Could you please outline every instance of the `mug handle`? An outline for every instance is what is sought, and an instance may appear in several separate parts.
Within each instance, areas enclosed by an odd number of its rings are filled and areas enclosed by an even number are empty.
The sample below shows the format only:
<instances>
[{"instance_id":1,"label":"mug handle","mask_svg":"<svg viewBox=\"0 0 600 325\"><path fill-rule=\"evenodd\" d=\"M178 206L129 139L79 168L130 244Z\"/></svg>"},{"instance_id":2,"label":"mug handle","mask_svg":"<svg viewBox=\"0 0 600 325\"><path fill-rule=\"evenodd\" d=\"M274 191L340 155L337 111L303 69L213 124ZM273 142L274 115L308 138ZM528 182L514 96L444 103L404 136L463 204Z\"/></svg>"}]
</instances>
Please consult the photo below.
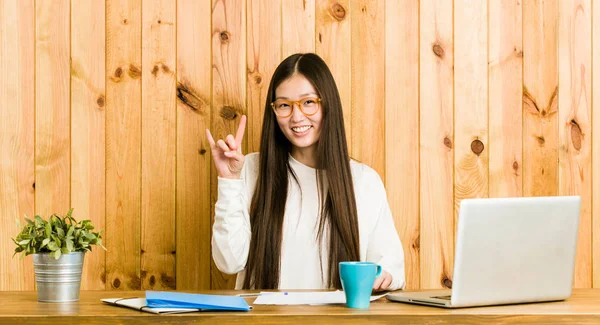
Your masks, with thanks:
<instances>
[{"instance_id":1,"label":"mug handle","mask_svg":"<svg viewBox=\"0 0 600 325\"><path fill-rule=\"evenodd\" d=\"M382 272L382 268L381 266L377 264L377 266L376 264L377 269L375 277L376 278L380 276Z\"/></svg>"}]
</instances>

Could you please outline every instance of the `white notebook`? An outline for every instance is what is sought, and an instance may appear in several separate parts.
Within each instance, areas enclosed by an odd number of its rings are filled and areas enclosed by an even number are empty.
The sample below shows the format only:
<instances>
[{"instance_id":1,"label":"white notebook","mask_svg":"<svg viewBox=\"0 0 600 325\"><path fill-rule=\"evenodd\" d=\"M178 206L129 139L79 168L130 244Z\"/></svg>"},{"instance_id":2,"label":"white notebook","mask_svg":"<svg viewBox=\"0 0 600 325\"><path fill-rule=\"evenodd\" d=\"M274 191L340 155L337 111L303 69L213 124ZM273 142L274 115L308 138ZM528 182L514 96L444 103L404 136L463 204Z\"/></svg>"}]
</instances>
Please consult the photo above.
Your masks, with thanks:
<instances>
[{"instance_id":1,"label":"white notebook","mask_svg":"<svg viewBox=\"0 0 600 325\"><path fill-rule=\"evenodd\" d=\"M103 302L111 305L125 307L151 313L158 314L168 314L183 313L200 311L200 309L188 308L156 308L148 307L145 298L109 298L100 300Z\"/></svg>"}]
</instances>

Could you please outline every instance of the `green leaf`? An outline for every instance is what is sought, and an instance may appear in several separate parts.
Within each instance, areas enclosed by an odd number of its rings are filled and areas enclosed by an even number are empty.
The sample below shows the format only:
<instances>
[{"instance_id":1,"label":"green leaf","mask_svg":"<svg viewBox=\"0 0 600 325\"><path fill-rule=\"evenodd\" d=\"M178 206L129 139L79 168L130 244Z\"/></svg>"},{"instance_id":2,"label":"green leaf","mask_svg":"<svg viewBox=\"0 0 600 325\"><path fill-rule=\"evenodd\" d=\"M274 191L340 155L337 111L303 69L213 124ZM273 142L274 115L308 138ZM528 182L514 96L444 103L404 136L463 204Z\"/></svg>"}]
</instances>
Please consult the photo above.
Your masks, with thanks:
<instances>
[{"instance_id":1,"label":"green leaf","mask_svg":"<svg viewBox=\"0 0 600 325\"><path fill-rule=\"evenodd\" d=\"M27 240L23 240L19 242L19 245L25 245L29 244L31 240L29 239L25 239Z\"/></svg>"},{"instance_id":2,"label":"green leaf","mask_svg":"<svg viewBox=\"0 0 600 325\"><path fill-rule=\"evenodd\" d=\"M62 243L58 236L57 236L53 234L52 233L51 238L53 238L56 243L57 246L60 247L62 246Z\"/></svg>"},{"instance_id":3,"label":"green leaf","mask_svg":"<svg viewBox=\"0 0 600 325\"><path fill-rule=\"evenodd\" d=\"M61 250L57 250L52 253L51 254L51 255L54 254L54 258L58 260L60 258L61 254Z\"/></svg>"},{"instance_id":4,"label":"green leaf","mask_svg":"<svg viewBox=\"0 0 600 325\"><path fill-rule=\"evenodd\" d=\"M75 229L73 225L71 225L71 227L70 225L66 235L67 237L72 236Z\"/></svg>"},{"instance_id":5,"label":"green leaf","mask_svg":"<svg viewBox=\"0 0 600 325\"><path fill-rule=\"evenodd\" d=\"M49 250L54 251L58 250L59 248L59 246L55 243L57 242L52 241L50 242L49 242L47 246Z\"/></svg>"},{"instance_id":6,"label":"green leaf","mask_svg":"<svg viewBox=\"0 0 600 325\"><path fill-rule=\"evenodd\" d=\"M51 239L49 238L45 238L42 242L41 246L40 247L40 248L45 247L49 243Z\"/></svg>"},{"instance_id":7,"label":"green leaf","mask_svg":"<svg viewBox=\"0 0 600 325\"><path fill-rule=\"evenodd\" d=\"M73 241L71 240L66 240L66 247L69 251L73 251L74 245L73 246Z\"/></svg>"},{"instance_id":8,"label":"green leaf","mask_svg":"<svg viewBox=\"0 0 600 325\"><path fill-rule=\"evenodd\" d=\"M57 228L56 230L59 237L60 238L64 238L65 236L64 230L61 228Z\"/></svg>"},{"instance_id":9,"label":"green leaf","mask_svg":"<svg viewBox=\"0 0 600 325\"><path fill-rule=\"evenodd\" d=\"M62 248L61 249L61 250L63 254L68 254L72 251L68 249L69 248L64 247Z\"/></svg>"},{"instance_id":10,"label":"green leaf","mask_svg":"<svg viewBox=\"0 0 600 325\"><path fill-rule=\"evenodd\" d=\"M45 235L46 237L50 237L50 236L52 232L51 225L50 223L46 223L45 228Z\"/></svg>"}]
</instances>

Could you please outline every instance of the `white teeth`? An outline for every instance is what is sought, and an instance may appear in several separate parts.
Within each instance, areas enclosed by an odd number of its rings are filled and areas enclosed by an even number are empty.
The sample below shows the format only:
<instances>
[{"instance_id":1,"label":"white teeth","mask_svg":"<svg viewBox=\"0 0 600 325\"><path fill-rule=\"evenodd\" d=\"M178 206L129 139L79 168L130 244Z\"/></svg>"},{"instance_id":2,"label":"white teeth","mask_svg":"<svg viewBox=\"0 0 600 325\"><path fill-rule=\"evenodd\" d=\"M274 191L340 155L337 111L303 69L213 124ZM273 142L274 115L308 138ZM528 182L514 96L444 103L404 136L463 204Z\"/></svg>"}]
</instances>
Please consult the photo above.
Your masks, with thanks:
<instances>
[{"instance_id":1,"label":"white teeth","mask_svg":"<svg viewBox=\"0 0 600 325\"><path fill-rule=\"evenodd\" d=\"M300 127L292 127L292 130L295 132L301 133L304 132L310 128L310 126L304 126Z\"/></svg>"}]
</instances>

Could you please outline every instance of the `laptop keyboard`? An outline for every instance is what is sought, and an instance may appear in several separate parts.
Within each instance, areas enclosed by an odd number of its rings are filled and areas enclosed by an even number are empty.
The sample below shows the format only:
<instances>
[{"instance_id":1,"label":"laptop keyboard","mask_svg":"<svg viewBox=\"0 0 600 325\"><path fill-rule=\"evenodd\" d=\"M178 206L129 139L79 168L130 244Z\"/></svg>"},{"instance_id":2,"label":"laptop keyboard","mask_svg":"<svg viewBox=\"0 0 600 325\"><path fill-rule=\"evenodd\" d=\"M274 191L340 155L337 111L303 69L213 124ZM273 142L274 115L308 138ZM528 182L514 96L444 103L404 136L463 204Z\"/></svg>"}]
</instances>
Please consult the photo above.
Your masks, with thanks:
<instances>
[{"instance_id":1,"label":"laptop keyboard","mask_svg":"<svg viewBox=\"0 0 600 325\"><path fill-rule=\"evenodd\" d=\"M451 295L447 295L443 296L434 296L430 298L434 298L446 300L451 300Z\"/></svg>"}]
</instances>

